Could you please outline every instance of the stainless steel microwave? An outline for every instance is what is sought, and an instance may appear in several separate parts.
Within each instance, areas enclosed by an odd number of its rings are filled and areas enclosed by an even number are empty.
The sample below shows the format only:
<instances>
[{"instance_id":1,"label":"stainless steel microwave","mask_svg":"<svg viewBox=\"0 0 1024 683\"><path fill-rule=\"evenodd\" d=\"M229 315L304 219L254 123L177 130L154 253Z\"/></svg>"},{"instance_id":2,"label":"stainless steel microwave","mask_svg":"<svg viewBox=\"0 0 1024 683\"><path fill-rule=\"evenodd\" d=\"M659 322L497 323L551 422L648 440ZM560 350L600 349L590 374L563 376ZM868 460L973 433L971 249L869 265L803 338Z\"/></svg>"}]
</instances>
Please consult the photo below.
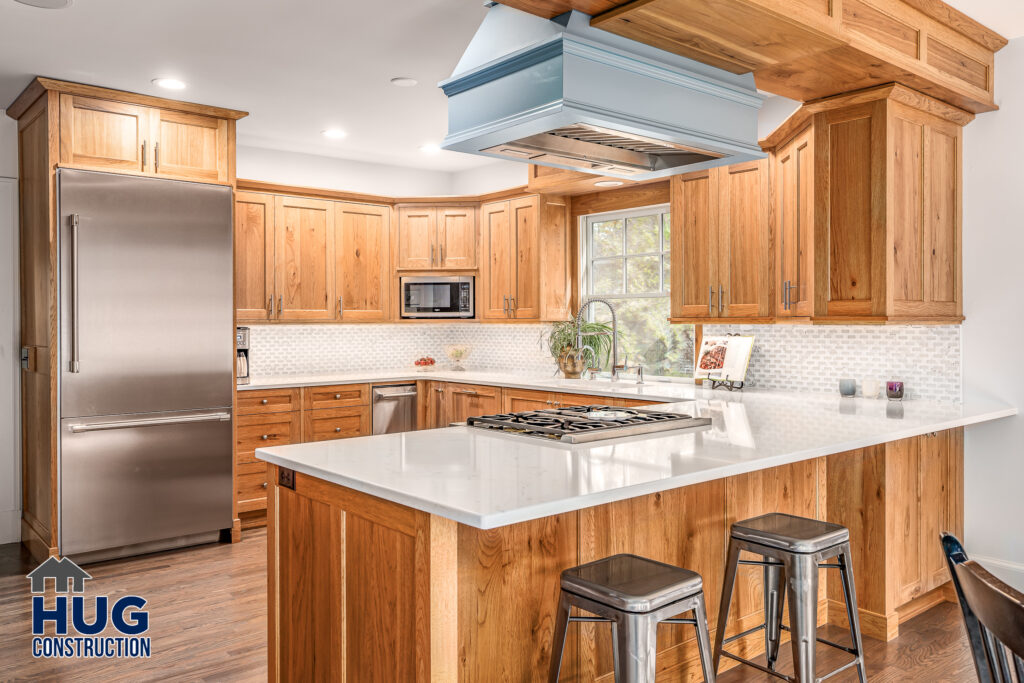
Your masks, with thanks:
<instances>
[{"instance_id":1,"label":"stainless steel microwave","mask_svg":"<svg viewBox=\"0 0 1024 683\"><path fill-rule=\"evenodd\" d=\"M401 318L475 318L474 276L410 276L401 278Z\"/></svg>"}]
</instances>

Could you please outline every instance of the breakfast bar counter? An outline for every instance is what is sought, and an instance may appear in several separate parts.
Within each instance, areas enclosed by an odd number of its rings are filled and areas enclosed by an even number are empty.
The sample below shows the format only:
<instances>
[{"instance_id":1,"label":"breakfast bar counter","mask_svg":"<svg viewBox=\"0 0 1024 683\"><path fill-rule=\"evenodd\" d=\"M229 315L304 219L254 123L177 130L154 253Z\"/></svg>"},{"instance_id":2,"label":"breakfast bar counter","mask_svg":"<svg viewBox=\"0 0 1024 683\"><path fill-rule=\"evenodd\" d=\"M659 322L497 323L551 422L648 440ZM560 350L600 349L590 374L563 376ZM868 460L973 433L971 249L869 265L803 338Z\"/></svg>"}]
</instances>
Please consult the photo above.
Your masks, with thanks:
<instances>
[{"instance_id":1,"label":"breakfast bar counter","mask_svg":"<svg viewBox=\"0 0 1024 683\"><path fill-rule=\"evenodd\" d=\"M624 551L688 568L703 575L712 635L716 620L730 523L768 512L784 512L836 522L850 528L861 625L865 635L889 640L898 634L899 623L952 596L937 539L939 531L963 532L963 426L1016 414L1016 409L981 397L954 404L856 399L751 391L734 395L691 387L692 398L650 409L712 418L710 426L577 444L466 426L260 449L256 455L271 464L269 500L270 670L272 680L323 678L353 681L533 681L546 679L561 569ZM561 680L588 681L611 676L611 632L605 624L572 625ZM659 681L700 679L692 629L664 628L658 638ZM740 571L727 636L751 628L763 620L760 571ZM818 620L845 624L841 585L823 574ZM735 652L751 657L763 650L763 636L754 634L734 643Z\"/></svg>"}]
</instances>

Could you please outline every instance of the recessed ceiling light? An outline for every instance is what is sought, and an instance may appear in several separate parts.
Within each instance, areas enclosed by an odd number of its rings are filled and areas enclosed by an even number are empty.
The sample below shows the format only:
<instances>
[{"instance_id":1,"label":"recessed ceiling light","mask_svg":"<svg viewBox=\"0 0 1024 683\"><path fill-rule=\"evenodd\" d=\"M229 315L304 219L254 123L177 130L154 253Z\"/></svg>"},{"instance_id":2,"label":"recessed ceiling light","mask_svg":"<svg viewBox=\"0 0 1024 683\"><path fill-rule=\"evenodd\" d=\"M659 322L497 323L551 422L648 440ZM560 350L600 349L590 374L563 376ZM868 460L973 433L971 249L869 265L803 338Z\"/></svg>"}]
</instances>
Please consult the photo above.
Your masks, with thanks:
<instances>
[{"instance_id":1,"label":"recessed ceiling light","mask_svg":"<svg viewBox=\"0 0 1024 683\"><path fill-rule=\"evenodd\" d=\"M157 86L165 89L178 90L183 90L187 84L180 80L172 78L157 78L152 80L152 83Z\"/></svg>"},{"instance_id":2,"label":"recessed ceiling light","mask_svg":"<svg viewBox=\"0 0 1024 683\"><path fill-rule=\"evenodd\" d=\"M322 136L332 139L341 139L346 137L347 133L343 130L338 128L329 128L321 132Z\"/></svg>"},{"instance_id":3,"label":"recessed ceiling light","mask_svg":"<svg viewBox=\"0 0 1024 683\"><path fill-rule=\"evenodd\" d=\"M63 9L69 7L71 4L72 0L16 0L22 4L39 8L48 9Z\"/></svg>"},{"instance_id":4,"label":"recessed ceiling light","mask_svg":"<svg viewBox=\"0 0 1024 683\"><path fill-rule=\"evenodd\" d=\"M432 155L437 154L441 151L441 147L434 143L427 143L420 147L421 152Z\"/></svg>"},{"instance_id":5,"label":"recessed ceiling light","mask_svg":"<svg viewBox=\"0 0 1024 683\"><path fill-rule=\"evenodd\" d=\"M395 77L390 79L390 83L395 86L400 87L413 87L418 85L418 81L410 77Z\"/></svg>"},{"instance_id":6,"label":"recessed ceiling light","mask_svg":"<svg viewBox=\"0 0 1024 683\"><path fill-rule=\"evenodd\" d=\"M614 180L599 180L594 183L595 186L602 187L612 187L624 185L624 181Z\"/></svg>"}]
</instances>

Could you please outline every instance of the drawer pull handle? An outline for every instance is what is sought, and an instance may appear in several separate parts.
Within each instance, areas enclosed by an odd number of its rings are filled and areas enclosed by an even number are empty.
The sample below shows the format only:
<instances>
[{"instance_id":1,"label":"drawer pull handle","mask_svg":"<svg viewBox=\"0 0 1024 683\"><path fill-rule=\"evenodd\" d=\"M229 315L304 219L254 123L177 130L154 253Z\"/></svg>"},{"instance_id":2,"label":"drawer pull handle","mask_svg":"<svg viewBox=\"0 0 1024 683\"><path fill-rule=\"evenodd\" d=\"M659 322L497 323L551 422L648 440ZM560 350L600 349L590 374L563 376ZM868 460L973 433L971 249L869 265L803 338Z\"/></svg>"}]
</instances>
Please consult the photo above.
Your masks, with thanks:
<instances>
[{"instance_id":1,"label":"drawer pull handle","mask_svg":"<svg viewBox=\"0 0 1024 683\"><path fill-rule=\"evenodd\" d=\"M336 427L334 431L336 432L336 433L341 431L341 427Z\"/></svg>"},{"instance_id":2,"label":"drawer pull handle","mask_svg":"<svg viewBox=\"0 0 1024 683\"><path fill-rule=\"evenodd\" d=\"M262 488L266 489L268 486L268 482L263 482L262 484Z\"/></svg>"},{"instance_id":3,"label":"drawer pull handle","mask_svg":"<svg viewBox=\"0 0 1024 683\"><path fill-rule=\"evenodd\" d=\"M269 439L269 435L268 434L264 434L262 435L261 436L261 440L267 440Z\"/></svg>"},{"instance_id":4,"label":"drawer pull handle","mask_svg":"<svg viewBox=\"0 0 1024 683\"><path fill-rule=\"evenodd\" d=\"M267 405L268 403L268 399L262 399L261 401L261 405Z\"/></svg>"},{"instance_id":5,"label":"drawer pull handle","mask_svg":"<svg viewBox=\"0 0 1024 683\"><path fill-rule=\"evenodd\" d=\"M335 400L339 400L341 399L341 395L340 393L336 393L334 396Z\"/></svg>"}]
</instances>

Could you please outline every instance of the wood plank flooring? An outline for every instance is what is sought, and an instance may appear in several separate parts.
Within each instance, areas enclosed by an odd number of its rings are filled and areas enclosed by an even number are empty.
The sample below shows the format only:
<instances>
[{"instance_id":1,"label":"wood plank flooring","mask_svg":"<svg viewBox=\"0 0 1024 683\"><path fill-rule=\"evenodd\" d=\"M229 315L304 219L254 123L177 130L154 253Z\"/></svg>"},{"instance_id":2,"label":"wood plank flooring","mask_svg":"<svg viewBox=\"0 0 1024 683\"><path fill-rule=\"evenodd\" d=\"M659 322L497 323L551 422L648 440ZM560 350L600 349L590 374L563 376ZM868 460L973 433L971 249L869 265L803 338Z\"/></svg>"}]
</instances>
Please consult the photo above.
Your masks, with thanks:
<instances>
[{"instance_id":1,"label":"wood plank flooring","mask_svg":"<svg viewBox=\"0 0 1024 683\"><path fill-rule=\"evenodd\" d=\"M87 583L87 595L136 593L149 601L153 657L148 660L75 660L33 659L30 648L30 595L26 575L34 566L19 544L0 545L0 681L15 680L172 680L251 681L266 680L266 535L264 530L246 531L240 544L212 545L87 566L94 579ZM944 603L901 626L901 637L888 644L865 637L869 678L872 682L925 681L929 683L974 681L974 673L958 607ZM724 673L718 679L723 683L778 681L744 666ZM819 673L846 661L847 655L819 646ZM784 645L779 665L783 671L791 671L788 647ZM820 634L840 641L844 633L827 626ZM830 680L856 681L855 673L848 671Z\"/></svg>"}]
</instances>

